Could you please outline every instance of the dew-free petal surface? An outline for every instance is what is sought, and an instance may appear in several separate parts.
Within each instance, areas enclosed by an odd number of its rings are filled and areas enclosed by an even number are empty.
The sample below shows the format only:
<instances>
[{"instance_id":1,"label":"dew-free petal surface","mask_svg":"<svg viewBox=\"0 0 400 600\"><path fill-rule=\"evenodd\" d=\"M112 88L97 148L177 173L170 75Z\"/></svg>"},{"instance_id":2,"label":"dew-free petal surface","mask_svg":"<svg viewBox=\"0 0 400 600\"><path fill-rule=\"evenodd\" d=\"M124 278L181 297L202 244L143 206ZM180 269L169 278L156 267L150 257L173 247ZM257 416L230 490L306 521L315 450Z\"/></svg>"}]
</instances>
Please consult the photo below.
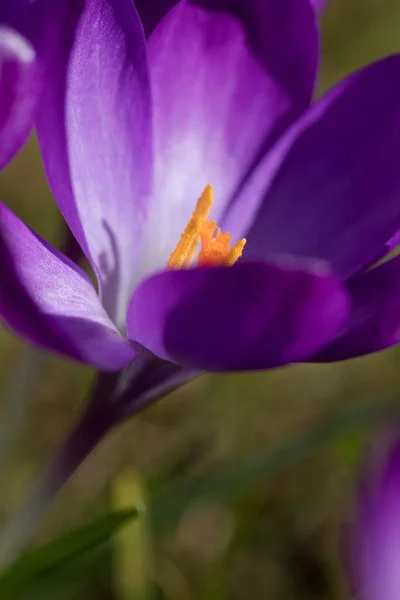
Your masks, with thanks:
<instances>
[{"instance_id":1,"label":"dew-free petal surface","mask_svg":"<svg viewBox=\"0 0 400 600\"><path fill-rule=\"evenodd\" d=\"M90 280L81 270L60 253L36 235L6 207L0 203L0 248L1 258L0 317L16 332L30 341L51 350L90 364L104 370L119 370L133 358L133 352L129 344L123 339L106 314Z\"/></svg>"},{"instance_id":2,"label":"dew-free petal surface","mask_svg":"<svg viewBox=\"0 0 400 600\"><path fill-rule=\"evenodd\" d=\"M40 75L36 59L35 51L29 42L12 28L5 25L0 25L0 169L4 167L20 148L26 140L32 128L40 87Z\"/></svg>"},{"instance_id":3,"label":"dew-free petal surface","mask_svg":"<svg viewBox=\"0 0 400 600\"><path fill-rule=\"evenodd\" d=\"M353 532L353 561L355 569L355 577L358 589L357 594L365 600L397 600L399 596L400 580L399 560L400 552L400 444L397 440L390 449L385 464L375 473L366 473L366 480L362 489Z\"/></svg>"},{"instance_id":4,"label":"dew-free petal surface","mask_svg":"<svg viewBox=\"0 0 400 600\"><path fill-rule=\"evenodd\" d=\"M330 262L338 276L346 279L376 258L387 241L400 227L400 171L397 158L400 148L400 55L395 55L367 67L346 79L309 109L270 153L224 223L235 239L245 234L247 238L246 255L263 257L280 252L321 258Z\"/></svg>"},{"instance_id":5,"label":"dew-free petal surface","mask_svg":"<svg viewBox=\"0 0 400 600\"><path fill-rule=\"evenodd\" d=\"M327 5L328 4L328 0L310 0L311 4L313 7L317 12L321 12Z\"/></svg>"},{"instance_id":6,"label":"dew-free petal surface","mask_svg":"<svg viewBox=\"0 0 400 600\"><path fill-rule=\"evenodd\" d=\"M211 216L217 219L260 151L292 115L304 109L310 99L317 60L318 42L314 16L308 2L290 2L297 7L293 14L274 0L264 8L253 0L244 11L242 3L215 2L180 2L166 15L149 39L149 65L153 99L155 160L155 188L147 243L143 258L143 273L160 268L166 263L205 185L212 184L215 190L215 201ZM258 37L250 35L257 28ZM294 15L299 18L295 26Z\"/></svg>"},{"instance_id":7,"label":"dew-free petal surface","mask_svg":"<svg viewBox=\"0 0 400 600\"><path fill-rule=\"evenodd\" d=\"M133 341L138 342L160 357L190 367L207 370L241 370L271 368L291 362L302 361L330 340L343 323L348 311L348 301L346 293L324 264L313 261L299 262L289 258L282 262L238 263L232 267L204 268L160 272L143 281L133 295L128 312L128 337Z\"/></svg>"},{"instance_id":8,"label":"dew-free petal surface","mask_svg":"<svg viewBox=\"0 0 400 600\"><path fill-rule=\"evenodd\" d=\"M201 7L208 10L224 12L238 18L242 24L249 44L263 65L292 96L294 108L300 109L310 101L315 81L319 50L318 30L308 0L188 0L188 4ZM180 0L134 0L148 38L157 26L167 14ZM315 0L312 4L314 8L317 3L322 0Z\"/></svg>"},{"instance_id":9,"label":"dew-free petal surface","mask_svg":"<svg viewBox=\"0 0 400 600\"><path fill-rule=\"evenodd\" d=\"M364 273L359 274L348 280L347 287L352 299L352 311L349 318L337 339L320 353L316 358L320 361L332 361L345 359L378 351L396 344L400 341L400 257L396 257L383 264Z\"/></svg>"},{"instance_id":10,"label":"dew-free petal surface","mask_svg":"<svg viewBox=\"0 0 400 600\"><path fill-rule=\"evenodd\" d=\"M113 319L123 324L127 303L133 288L134 263L140 245L152 175L150 102L144 36L139 18L131 0L88 0L85 4L74 1L64 20L64 26L58 47L47 58L46 83L41 113L38 120L38 134L48 180L57 202L68 224L91 262L100 281L103 301Z\"/></svg>"},{"instance_id":11,"label":"dew-free petal surface","mask_svg":"<svg viewBox=\"0 0 400 600\"><path fill-rule=\"evenodd\" d=\"M191 0L193 4L216 11L224 11L239 19L245 29L248 43L269 74L275 78L292 99L294 111L305 108L311 100L316 77L319 58L319 37L315 16L310 8L309 0Z\"/></svg>"}]
</instances>

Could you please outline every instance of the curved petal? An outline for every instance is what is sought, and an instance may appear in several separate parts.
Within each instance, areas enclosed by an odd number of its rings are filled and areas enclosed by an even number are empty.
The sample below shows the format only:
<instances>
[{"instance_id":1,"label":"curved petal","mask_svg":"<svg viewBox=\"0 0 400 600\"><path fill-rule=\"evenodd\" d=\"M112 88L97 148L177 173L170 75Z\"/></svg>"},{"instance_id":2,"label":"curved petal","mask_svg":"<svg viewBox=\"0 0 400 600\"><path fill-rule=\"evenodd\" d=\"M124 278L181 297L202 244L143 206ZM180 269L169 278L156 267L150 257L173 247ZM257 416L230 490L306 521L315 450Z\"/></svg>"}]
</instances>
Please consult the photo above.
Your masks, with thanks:
<instances>
[{"instance_id":1,"label":"curved petal","mask_svg":"<svg viewBox=\"0 0 400 600\"><path fill-rule=\"evenodd\" d=\"M309 8L309 0L189 0L190 4L210 10L225 12L240 20L244 27L248 42L266 70L271 74L292 97L294 107L298 109L308 104L311 98L317 69L319 48L318 33L313 17ZM135 0L135 4L141 18L147 37L151 35L156 27L168 13L181 0ZM312 0L311 5L315 8L320 8L324 0Z\"/></svg>"},{"instance_id":2,"label":"curved petal","mask_svg":"<svg viewBox=\"0 0 400 600\"><path fill-rule=\"evenodd\" d=\"M353 308L349 319L335 341L326 348L315 359L319 361L333 361L345 359L378 351L399 343L400 339L400 256L377 267L353 277L346 283L352 299Z\"/></svg>"},{"instance_id":3,"label":"curved petal","mask_svg":"<svg viewBox=\"0 0 400 600\"><path fill-rule=\"evenodd\" d=\"M309 6L309 0L190 0L195 4L216 11L225 11L240 20L245 27L248 43L269 74L286 90L293 103L294 112L305 108L310 102L316 77L319 55L319 40L318 31L315 19Z\"/></svg>"},{"instance_id":4,"label":"curved petal","mask_svg":"<svg viewBox=\"0 0 400 600\"><path fill-rule=\"evenodd\" d=\"M60 38L57 50L46 56L47 66L46 86L37 128L47 176L56 200L67 222L91 262L100 281L103 303L111 317L120 323L124 323L127 303L132 292L135 257L140 246L142 226L146 218L147 202L152 178L150 104L144 37L139 18L131 0L89 0L83 5L79 1L77 12L71 9L64 18L63 34Z\"/></svg>"},{"instance_id":5,"label":"curved petal","mask_svg":"<svg viewBox=\"0 0 400 600\"><path fill-rule=\"evenodd\" d=\"M400 444L397 440L390 450L385 463L378 469L374 468L374 472L367 473L367 478L362 489L353 532L353 561L358 590L364 600L398 600L400 585L399 559L400 553Z\"/></svg>"},{"instance_id":6,"label":"curved petal","mask_svg":"<svg viewBox=\"0 0 400 600\"><path fill-rule=\"evenodd\" d=\"M269 368L305 359L317 349L327 343L343 323L348 311L347 294L322 263L317 262L299 263L287 258L286 262L270 262L240 263L230 268L202 268L161 272L145 280L133 294L128 313L128 335L130 339L143 345L160 358L203 370L243 370Z\"/></svg>"},{"instance_id":7,"label":"curved petal","mask_svg":"<svg viewBox=\"0 0 400 600\"><path fill-rule=\"evenodd\" d=\"M314 15L308 2L295 0L283 3L279 0L263 3L253 0L247 3L247 10L241 1L227 2L216 0L209 2L204 1L195 3L180 2L169 12L149 39L149 61L153 100L155 155L155 199L151 212L149 241L144 254L144 273L162 268L176 244L202 190L209 183L214 186L216 200L212 218L217 218L263 147L269 145L291 118L305 108L310 98L317 57L317 34Z\"/></svg>"},{"instance_id":8,"label":"curved petal","mask_svg":"<svg viewBox=\"0 0 400 600\"><path fill-rule=\"evenodd\" d=\"M0 169L4 167L25 142L32 127L39 90L39 72L34 51L30 43L12 28L5 26L0 26Z\"/></svg>"},{"instance_id":9,"label":"curved petal","mask_svg":"<svg viewBox=\"0 0 400 600\"><path fill-rule=\"evenodd\" d=\"M248 224L246 256L264 256L281 252L321 258L331 263L337 275L345 279L373 260L400 226L400 172L397 155L400 148L400 55L396 55L369 66L343 81L309 110L293 127L271 153L224 223L235 239L243 236L243 229Z\"/></svg>"},{"instance_id":10,"label":"curved petal","mask_svg":"<svg viewBox=\"0 0 400 600\"><path fill-rule=\"evenodd\" d=\"M130 346L120 335L106 314L89 279L78 267L36 235L19 220L8 208L0 203L0 219L2 282L0 289L0 314L6 323L19 334L34 343L49 349L90 364L103 370L118 370L127 364L133 357L133 352Z\"/></svg>"}]
</instances>

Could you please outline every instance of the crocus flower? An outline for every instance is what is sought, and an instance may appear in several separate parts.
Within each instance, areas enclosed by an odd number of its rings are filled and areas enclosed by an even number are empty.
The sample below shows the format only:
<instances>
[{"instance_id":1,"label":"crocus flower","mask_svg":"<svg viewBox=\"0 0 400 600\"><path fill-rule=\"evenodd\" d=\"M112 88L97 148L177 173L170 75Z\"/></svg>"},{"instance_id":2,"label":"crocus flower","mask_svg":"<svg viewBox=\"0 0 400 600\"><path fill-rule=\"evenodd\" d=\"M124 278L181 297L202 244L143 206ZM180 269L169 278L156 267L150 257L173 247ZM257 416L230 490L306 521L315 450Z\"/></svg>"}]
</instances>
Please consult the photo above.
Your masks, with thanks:
<instances>
[{"instance_id":1,"label":"crocus flower","mask_svg":"<svg viewBox=\"0 0 400 600\"><path fill-rule=\"evenodd\" d=\"M400 591L400 444L398 440L390 446L386 456L381 447L380 452L369 464L365 475L358 505L356 506L352 548L352 577L355 590L355 596L361 600L398 600Z\"/></svg>"},{"instance_id":2,"label":"crocus flower","mask_svg":"<svg viewBox=\"0 0 400 600\"><path fill-rule=\"evenodd\" d=\"M0 206L0 230L22 287L17 289L3 278L0 293L0 311L5 321L18 333L39 345L106 370L119 370L135 358L142 347L160 359L197 370L235 370L268 368L296 361L338 359L378 350L397 342L400 259L363 273L400 227L400 172L396 155L400 142L400 56L392 56L350 76L310 107L317 63L318 43L314 10L308 0L235 0L205 0L170 2L150 24L142 11L143 23L131 0L75 0L68 3L57 48L40 56L47 72L36 125L47 178L61 212L88 259L97 278L98 291L80 269L23 224L6 206ZM37 310L34 320L24 311L26 297L34 301Z\"/></svg>"}]
</instances>

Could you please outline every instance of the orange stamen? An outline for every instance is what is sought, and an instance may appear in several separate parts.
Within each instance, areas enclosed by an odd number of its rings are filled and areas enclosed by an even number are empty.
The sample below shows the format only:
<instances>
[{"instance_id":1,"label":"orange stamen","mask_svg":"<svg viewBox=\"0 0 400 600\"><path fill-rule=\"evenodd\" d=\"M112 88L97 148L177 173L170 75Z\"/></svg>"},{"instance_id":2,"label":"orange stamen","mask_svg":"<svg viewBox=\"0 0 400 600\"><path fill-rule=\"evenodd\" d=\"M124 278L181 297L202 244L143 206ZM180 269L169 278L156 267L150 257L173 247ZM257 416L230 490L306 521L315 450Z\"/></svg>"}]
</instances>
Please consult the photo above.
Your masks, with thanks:
<instances>
[{"instance_id":1,"label":"orange stamen","mask_svg":"<svg viewBox=\"0 0 400 600\"><path fill-rule=\"evenodd\" d=\"M206 220L213 202L213 190L211 185L207 185L197 202L195 209L174 251L170 256L167 267L177 269L190 267L194 259L199 242L201 246L198 259L198 266L233 266L241 256L247 240L243 239L230 248L231 238L229 233L222 233L215 221Z\"/></svg>"}]
</instances>

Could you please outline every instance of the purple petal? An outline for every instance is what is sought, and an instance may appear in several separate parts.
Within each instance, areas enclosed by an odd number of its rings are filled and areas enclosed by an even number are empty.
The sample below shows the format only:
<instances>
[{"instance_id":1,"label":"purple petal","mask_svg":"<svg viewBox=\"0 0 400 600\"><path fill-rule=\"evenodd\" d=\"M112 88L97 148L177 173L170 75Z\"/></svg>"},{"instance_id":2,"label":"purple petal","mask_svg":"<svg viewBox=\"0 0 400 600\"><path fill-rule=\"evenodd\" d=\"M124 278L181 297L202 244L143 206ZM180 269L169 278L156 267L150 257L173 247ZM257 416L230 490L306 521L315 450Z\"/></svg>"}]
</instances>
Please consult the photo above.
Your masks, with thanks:
<instances>
[{"instance_id":1,"label":"purple petal","mask_svg":"<svg viewBox=\"0 0 400 600\"><path fill-rule=\"evenodd\" d=\"M354 543L353 547L356 578L361 588L359 596L366 600L398 600L400 585L400 572L399 568L400 552L400 444L398 441L391 449L388 459L380 473L368 473L368 478L362 490L362 494L354 530Z\"/></svg>"},{"instance_id":2,"label":"purple petal","mask_svg":"<svg viewBox=\"0 0 400 600\"><path fill-rule=\"evenodd\" d=\"M8 208L0 203L0 219L2 282L0 289L0 313L5 322L19 334L34 343L105 370L119 370L133 358L133 352L130 346L120 335L106 314L88 277L74 264L27 228Z\"/></svg>"},{"instance_id":3,"label":"purple petal","mask_svg":"<svg viewBox=\"0 0 400 600\"><path fill-rule=\"evenodd\" d=\"M367 67L342 82L310 109L277 145L249 185L224 223L235 239L243 236L243 228L253 220L247 235L246 256L264 257L272 253L288 253L321 258L331 263L337 275L346 278L374 260L387 241L400 227L400 172L397 156L400 145L400 56L396 55Z\"/></svg>"},{"instance_id":4,"label":"purple petal","mask_svg":"<svg viewBox=\"0 0 400 600\"><path fill-rule=\"evenodd\" d=\"M53 0L4 0L0 2L0 23L10 26L28 39L36 50L40 47L50 28L54 28L53 10L60 11L59 7L67 2L71 2L71 0L58 0L56 4Z\"/></svg>"},{"instance_id":5,"label":"purple petal","mask_svg":"<svg viewBox=\"0 0 400 600\"><path fill-rule=\"evenodd\" d=\"M309 0L225 0L192 0L193 4L217 11L225 11L240 20L245 28L249 44L269 74L273 75L290 96L296 110L303 109L309 104L312 96L319 56L319 45L318 32L315 17L310 10Z\"/></svg>"},{"instance_id":6,"label":"purple petal","mask_svg":"<svg viewBox=\"0 0 400 600\"><path fill-rule=\"evenodd\" d=\"M379 252L370 263L363 269L366 270L370 267L373 267L376 263L381 262L383 258L387 257L399 246L400 242L400 230L398 230L385 244L383 248L381 248ZM396 254L398 253L393 253Z\"/></svg>"},{"instance_id":7,"label":"purple petal","mask_svg":"<svg viewBox=\"0 0 400 600\"><path fill-rule=\"evenodd\" d=\"M239 19L245 29L246 37L253 50L265 68L281 85L291 95L296 109L303 108L310 102L315 80L319 48L318 33L312 13L309 7L309 0L240 0L190 0L190 4L210 10L225 12ZM156 27L173 7L181 2L175 0L134 0L147 36L149 37ZM315 0L314 4L323 4L322 0Z\"/></svg>"},{"instance_id":8,"label":"purple petal","mask_svg":"<svg viewBox=\"0 0 400 600\"><path fill-rule=\"evenodd\" d=\"M244 10L241 2L231 2L229 11L207 9L185 2L178 3L161 22L149 39L149 60L153 99L155 152L155 199L151 215L151 234L145 256L147 272L163 267L172 252L202 190L209 182L214 186L216 199L212 217L218 218L260 150L271 141L294 114L302 110L310 99L317 55L317 35L314 16L308 2L290 2L296 9L293 13L282 8L281 0L262 4L253 0L248 11ZM257 23L259 37L250 38L250 29ZM207 3L212 7L227 5L216 1ZM257 53L250 42L261 46L261 39L264 44ZM261 49L265 60L260 60Z\"/></svg>"},{"instance_id":9,"label":"purple petal","mask_svg":"<svg viewBox=\"0 0 400 600\"><path fill-rule=\"evenodd\" d=\"M150 107L150 100L145 51L145 41L139 18L131 0L89 0L74 11L75 2L63 19L63 34L60 38L57 50L45 57L47 65L46 85L38 122L38 133L48 179L56 200L67 222L92 264L101 284L103 301L111 317L123 323L126 312L126 306L133 288L134 263L140 243L152 178Z\"/></svg>"},{"instance_id":10,"label":"purple petal","mask_svg":"<svg viewBox=\"0 0 400 600\"><path fill-rule=\"evenodd\" d=\"M400 244L400 230L399 230L386 242L385 247L384 255L389 253L396 249Z\"/></svg>"},{"instance_id":11,"label":"purple petal","mask_svg":"<svg viewBox=\"0 0 400 600\"><path fill-rule=\"evenodd\" d=\"M310 0L310 2L313 7L315 11L320 12L325 8L328 2L328 0Z\"/></svg>"},{"instance_id":12,"label":"purple petal","mask_svg":"<svg viewBox=\"0 0 400 600\"><path fill-rule=\"evenodd\" d=\"M0 26L0 169L4 167L25 142L32 127L39 89L39 74L34 51L30 43L14 30L6 26Z\"/></svg>"},{"instance_id":13,"label":"purple petal","mask_svg":"<svg viewBox=\"0 0 400 600\"><path fill-rule=\"evenodd\" d=\"M317 361L335 361L362 355L378 351L396 344L400 341L400 257L397 257L373 269L355 276L346 283L351 296L353 308L349 319L344 328L335 341L322 351L317 357Z\"/></svg>"},{"instance_id":14,"label":"purple petal","mask_svg":"<svg viewBox=\"0 0 400 600\"><path fill-rule=\"evenodd\" d=\"M240 263L230 268L201 268L186 270L173 270L161 272L145 280L134 293L128 312L128 337L143 345L159 357L190 367L208 370L241 370L269 368L305 359L317 349L327 343L343 323L348 311L347 294L322 263L316 262L297 262L287 259L287 262L253 263Z\"/></svg>"}]
</instances>

